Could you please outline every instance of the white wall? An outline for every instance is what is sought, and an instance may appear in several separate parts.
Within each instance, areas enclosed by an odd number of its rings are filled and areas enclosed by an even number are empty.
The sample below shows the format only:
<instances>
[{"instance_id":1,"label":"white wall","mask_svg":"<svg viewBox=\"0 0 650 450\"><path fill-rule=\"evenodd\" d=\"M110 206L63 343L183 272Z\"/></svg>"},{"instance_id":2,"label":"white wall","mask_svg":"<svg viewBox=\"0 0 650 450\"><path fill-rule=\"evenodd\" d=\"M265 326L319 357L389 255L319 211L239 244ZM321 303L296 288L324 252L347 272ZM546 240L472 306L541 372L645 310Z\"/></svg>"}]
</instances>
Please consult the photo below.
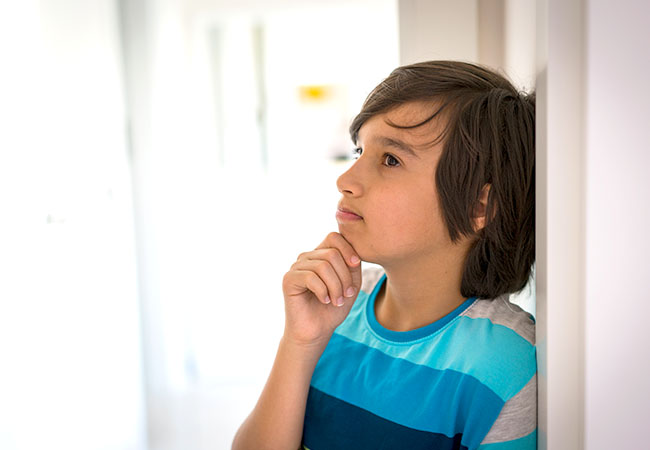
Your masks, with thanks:
<instances>
[{"instance_id":1,"label":"white wall","mask_svg":"<svg viewBox=\"0 0 650 450\"><path fill-rule=\"evenodd\" d=\"M524 90L529 91L536 87L536 30L537 0L505 0L505 15L504 26L505 30L504 51L504 68L514 84Z\"/></svg>"},{"instance_id":2,"label":"white wall","mask_svg":"<svg viewBox=\"0 0 650 450\"><path fill-rule=\"evenodd\" d=\"M477 61L479 50L478 33L478 5L477 0L457 0L452 2L444 0L399 0L400 64L410 64L420 61L443 59L454 59L468 61Z\"/></svg>"},{"instance_id":3,"label":"white wall","mask_svg":"<svg viewBox=\"0 0 650 450\"><path fill-rule=\"evenodd\" d=\"M130 182L125 140L125 126L118 24L113 0L27 0L0 3L0 278L0 446L3 450L36 449L97 450L101 449L138 450L146 446L142 384L139 319L134 258Z\"/></svg>"},{"instance_id":4,"label":"white wall","mask_svg":"<svg viewBox=\"0 0 650 450\"><path fill-rule=\"evenodd\" d=\"M646 87L650 74L650 57L646 47L650 39L650 5L640 1L609 2L600 0L549 0L541 3L538 25L541 48L538 106L538 343L540 366L540 449L576 449L647 448L648 405L650 401L650 363L647 318L650 314L649 296L645 291L650 272L647 256L650 251L650 241L644 230L650 218L650 180L646 174L650 163L650 94Z\"/></svg>"},{"instance_id":5,"label":"white wall","mask_svg":"<svg viewBox=\"0 0 650 450\"><path fill-rule=\"evenodd\" d=\"M650 238L647 232L650 216L650 90L647 83L650 78L650 3L640 0L625 0L616 2L589 0L586 6L586 42L584 53L586 60L585 139L586 201L585 382L585 444L588 449L648 448L647 432L650 421L650 331L650 295L647 290L650 277Z\"/></svg>"},{"instance_id":6,"label":"white wall","mask_svg":"<svg viewBox=\"0 0 650 450\"><path fill-rule=\"evenodd\" d=\"M584 420L583 397L584 376L583 372L584 352L583 324L584 318L584 158L583 137L584 131L583 12L581 1L540 1L537 15L538 47L537 55L538 63L536 137L537 174L536 179L537 339L539 379L538 394L539 449L582 449Z\"/></svg>"}]
</instances>

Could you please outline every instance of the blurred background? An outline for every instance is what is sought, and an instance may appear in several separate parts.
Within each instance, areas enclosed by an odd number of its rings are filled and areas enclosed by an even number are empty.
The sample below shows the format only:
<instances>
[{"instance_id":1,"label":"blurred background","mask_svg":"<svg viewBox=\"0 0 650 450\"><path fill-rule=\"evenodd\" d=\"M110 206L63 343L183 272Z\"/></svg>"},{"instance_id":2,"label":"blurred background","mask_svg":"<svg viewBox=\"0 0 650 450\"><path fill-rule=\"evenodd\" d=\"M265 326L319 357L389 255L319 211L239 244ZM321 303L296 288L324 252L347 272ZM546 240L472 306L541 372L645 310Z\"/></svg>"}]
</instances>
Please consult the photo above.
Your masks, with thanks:
<instances>
[{"instance_id":1,"label":"blurred background","mask_svg":"<svg viewBox=\"0 0 650 450\"><path fill-rule=\"evenodd\" d=\"M0 449L84 449L193 450L229 448L235 431L254 405L266 379L283 326L282 277L300 252L313 248L336 226L334 212L339 196L334 180L348 167L352 146L346 129L370 90L398 65L431 59L457 59L487 64L504 72L523 90L531 90L545 74L547 27L563 31L561 17L536 0L239 0L1 0L0 5L0 405ZM513 299L535 315L535 282ZM592 0L594 14L612 13Z\"/></svg>"}]
</instances>

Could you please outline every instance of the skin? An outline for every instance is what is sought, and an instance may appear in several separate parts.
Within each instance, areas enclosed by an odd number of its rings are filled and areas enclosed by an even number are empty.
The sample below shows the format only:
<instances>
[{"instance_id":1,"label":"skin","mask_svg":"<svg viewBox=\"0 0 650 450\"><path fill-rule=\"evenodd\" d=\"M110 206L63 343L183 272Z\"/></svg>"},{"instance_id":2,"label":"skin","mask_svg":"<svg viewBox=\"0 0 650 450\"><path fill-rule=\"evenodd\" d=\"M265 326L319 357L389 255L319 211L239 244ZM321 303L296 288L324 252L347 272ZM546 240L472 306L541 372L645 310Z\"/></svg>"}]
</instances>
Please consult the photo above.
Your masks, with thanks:
<instances>
[{"instance_id":1,"label":"skin","mask_svg":"<svg viewBox=\"0 0 650 450\"><path fill-rule=\"evenodd\" d=\"M442 143L431 145L432 138L440 134L442 124L436 119L418 128L406 130L393 127L388 122L405 125L418 123L430 115L431 106L423 103L410 103L371 118L360 129L358 143L360 156L354 165L338 178L337 185L344 198L339 203L364 217L362 221L339 221L339 231L364 260L381 265L386 271L387 283L377 297L376 308L377 319L384 327L397 331L411 330L431 323L449 313L465 300L460 291L463 263L472 242L470 238L464 236L458 243L452 243L444 223L435 184L435 172L444 147Z\"/></svg>"},{"instance_id":2,"label":"skin","mask_svg":"<svg viewBox=\"0 0 650 450\"><path fill-rule=\"evenodd\" d=\"M426 325L449 313L465 300L459 292L463 261L472 242L467 237L452 245L443 222L435 186L435 170L442 151L441 145L431 145L432 136L438 136L440 124L435 120L414 130L401 130L388 125L387 120L400 124L418 123L430 114L430 104L411 103L371 118L361 128L358 141L360 157L336 182L342 197L339 206L359 214L363 220L339 222L339 232L330 233L314 250L302 253L284 276L285 328L271 373L255 408L240 428L233 442L233 449L298 449L301 443L306 401L313 371L334 330L347 316L362 285L361 260L383 265L387 275L387 283L376 299L376 319L387 328L400 332ZM477 227L483 219L477 217Z\"/></svg>"}]
</instances>

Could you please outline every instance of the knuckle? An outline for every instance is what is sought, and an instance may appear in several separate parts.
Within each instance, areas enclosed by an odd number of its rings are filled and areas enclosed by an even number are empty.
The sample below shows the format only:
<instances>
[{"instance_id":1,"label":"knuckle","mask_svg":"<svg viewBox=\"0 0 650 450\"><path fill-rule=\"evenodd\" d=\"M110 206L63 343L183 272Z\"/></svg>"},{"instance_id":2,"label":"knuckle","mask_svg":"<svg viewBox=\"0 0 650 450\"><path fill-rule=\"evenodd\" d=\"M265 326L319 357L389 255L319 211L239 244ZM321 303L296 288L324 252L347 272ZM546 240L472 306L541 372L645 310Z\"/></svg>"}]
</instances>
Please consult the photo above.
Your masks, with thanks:
<instances>
[{"instance_id":1,"label":"knuckle","mask_svg":"<svg viewBox=\"0 0 650 450\"><path fill-rule=\"evenodd\" d=\"M338 235L339 234L335 232L331 232L327 234L327 239L332 240L333 240L337 239Z\"/></svg>"},{"instance_id":2,"label":"knuckle","mask_svg":"<svg viewBox=\"0 0 650 450\"><path fill-rule=\"evenodd\" d=\"M338 253L339 253L337 249L333 248L327 248L325 254L326 252L327 258L328 260L332 261L336 258Z\"/></svg>"},{"instance_id":3,"label":"knuckle","mask_svg":"<svg viewBox=\"0 0 650 450\"><path fill-rule=\"evenodd\" d=\"M290 270L284 274L282 281L283 281L283 284L288 283L290 282L293 276L294 272L295 271Z\"/></svg>"}]
</instances>

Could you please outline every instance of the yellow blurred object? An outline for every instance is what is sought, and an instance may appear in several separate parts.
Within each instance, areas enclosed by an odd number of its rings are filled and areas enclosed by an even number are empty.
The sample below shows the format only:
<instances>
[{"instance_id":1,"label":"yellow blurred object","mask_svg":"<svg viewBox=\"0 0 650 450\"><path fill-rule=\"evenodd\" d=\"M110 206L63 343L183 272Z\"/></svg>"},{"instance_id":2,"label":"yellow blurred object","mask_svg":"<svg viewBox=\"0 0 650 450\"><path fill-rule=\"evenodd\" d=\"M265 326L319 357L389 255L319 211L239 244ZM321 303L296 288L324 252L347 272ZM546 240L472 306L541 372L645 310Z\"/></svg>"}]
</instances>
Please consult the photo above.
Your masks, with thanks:
<instances>
[{"instance_id":1,"label":"yellow blurred object","mask_svg":"<svg viewBox=\"0 0 650 450\"><path fill-rule=\"evenodd\" d=\"M330 95L331 90L329 86L321 85L309 85L307 86L300 86L299 89L300 100L307 102L320 102L326 100Z\"/></svg>"}]
</instances>

